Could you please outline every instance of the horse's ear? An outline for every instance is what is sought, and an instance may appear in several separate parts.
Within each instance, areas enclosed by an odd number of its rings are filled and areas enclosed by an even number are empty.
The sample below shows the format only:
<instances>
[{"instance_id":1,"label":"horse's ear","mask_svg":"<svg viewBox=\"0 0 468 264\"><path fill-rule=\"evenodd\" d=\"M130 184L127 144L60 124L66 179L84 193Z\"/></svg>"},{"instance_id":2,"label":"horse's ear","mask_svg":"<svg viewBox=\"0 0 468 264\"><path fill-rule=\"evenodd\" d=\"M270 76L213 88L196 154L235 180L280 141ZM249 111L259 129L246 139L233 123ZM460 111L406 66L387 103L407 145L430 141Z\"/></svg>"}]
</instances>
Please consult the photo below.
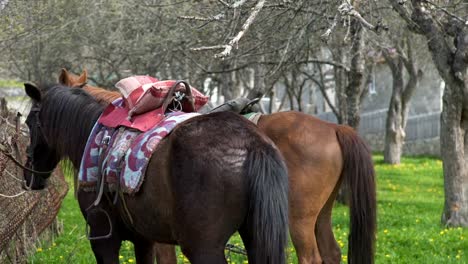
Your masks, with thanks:
<instances>
[{"instance_id":1,"label":"horse's ear","mask_svg":"<svg viewBox=\"0 0 468 264\"><path fill-rule=\"evenodd\" d=\"M32 99L39 102L40 101L41 101L42 94L39 88L34 84L30 82L25 82L24 85L26 94Z\"/></svg>"},{"instance_id":2,"label":"horse's ear","mask_svg":"<svg viewBox=\"0 0 468 264\"><path fill-rule=\"evenodd\" d=\"M62 68L59 76L59 83L65 85L69 85L68 81L69 79L68 75L69 75L67 70L64 68Z\"/></svg>"},{"instance_id":3,"label":"horse's ear","mask_svg":"<svg viewBox=\"0 0 468 264\"><path fill-rule=\"evenodd\" d=\"M86 83L87 81L87 70L85 69L83 69L83 71L81 75L79 77L77 82L82 83Z\"/></svg>"}]
</instances>

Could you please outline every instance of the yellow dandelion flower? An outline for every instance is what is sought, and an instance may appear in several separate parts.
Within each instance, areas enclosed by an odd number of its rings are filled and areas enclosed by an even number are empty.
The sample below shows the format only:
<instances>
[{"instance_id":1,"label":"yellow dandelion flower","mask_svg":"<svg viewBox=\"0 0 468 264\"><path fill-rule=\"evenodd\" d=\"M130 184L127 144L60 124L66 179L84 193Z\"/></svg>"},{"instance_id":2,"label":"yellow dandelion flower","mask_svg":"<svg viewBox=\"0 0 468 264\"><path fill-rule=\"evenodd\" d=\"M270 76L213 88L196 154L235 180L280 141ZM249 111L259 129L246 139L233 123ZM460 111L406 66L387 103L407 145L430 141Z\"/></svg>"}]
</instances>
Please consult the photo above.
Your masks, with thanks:
<instances>
[{"instance_id":1,"label":"yellow dandelion flower","mask_svg":"<svg viewBox=\"0 0 468 264\"><path fill-rule=\"evenodd\" d=\"M456 255L456 259L460 259L462 257L460 255Z\"/></svg>"},{"instance_id":2,"label":"yellow dandelion flower","mask_svg":"<svg viewBox=\"0 0 468 264\"><path fill-rule=\"evenodd\" d=\"M119 259L122 259L125 258L121 255L119 255Z\"/></svg>"},{"instance_id":3,"label":"yellow dandelion flower","mask_svg":"<svg viewBox=\"0 0 468 264\"><path fill-rule=\"evenodd\" d=\"M131 258L129 259L128 260L129 263L133 263L135 261Z\"/></svg>"},{"instance_id":4,"label":"yellow dandelion flower","mask_svg":"<svg viewBox=\"0 0 468 264\"><path fill-rule=\"evenodd\" d=\"M390 256L390 254L386 254L385 257L389 258Z\"/></svg>"},{"instance_id":5,"label":"yellow dandelion flower","mask_svg":"<svg viewBox=\"0 0 468 264\"><path fill-rule=\"evenodd\" d=\"M40 246L38 249L37 247L37 252L42 252L43 250Z\"/></svg>"},{"instance_id":6,"label":"yellow dandelion flower","mask_svg":"<svg viewBox=\"0 0 468 264\"><path fill-rule=\"evenodd\" d=\"M386 228L383 232L385 233L383 234L387 234L389 232Z\"/></svg>"}]
</instances>

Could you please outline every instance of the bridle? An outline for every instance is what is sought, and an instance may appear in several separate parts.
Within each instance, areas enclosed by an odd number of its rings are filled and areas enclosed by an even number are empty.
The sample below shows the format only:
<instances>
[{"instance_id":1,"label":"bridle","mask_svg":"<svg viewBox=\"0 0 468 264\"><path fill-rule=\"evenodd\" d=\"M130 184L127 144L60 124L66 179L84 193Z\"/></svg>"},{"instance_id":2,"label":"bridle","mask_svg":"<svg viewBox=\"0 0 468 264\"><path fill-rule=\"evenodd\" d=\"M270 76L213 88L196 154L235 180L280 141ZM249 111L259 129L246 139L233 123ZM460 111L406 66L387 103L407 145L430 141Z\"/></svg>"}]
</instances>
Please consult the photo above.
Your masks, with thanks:
<instances>
[{"instance_id":1,"label":"bridle","mask_svg":"<svg viewBox=\"0 0 468 264\"><path fill-rule=\"evenodd\" d=\"M34 184L35 174L39 174L39 175L43 174L46 175L50 174L55 170L53 169L49 171L38 171L28 167L35 163L34 162L34 154L33 156L34 148L38 142L39 136L37 132L38 131L35 131L33 136L31 139L30 145L28 147L26 152L27 158L27 162L26 166L21 165L17 163L21 168L32 173L31 176L30 184L25 186L27 187L25 188L31 189L33 182ZM42 137L45 142L48 143L48 141L44 134L43 128L40 122L39 115L41 108L39 103L37 103L37 105L32 107L29 113L33 113L35 118L35 123L36 129L40 131ZM30 129L30 133L31 135L31 131Z\"/></svg>"}]
</instances>

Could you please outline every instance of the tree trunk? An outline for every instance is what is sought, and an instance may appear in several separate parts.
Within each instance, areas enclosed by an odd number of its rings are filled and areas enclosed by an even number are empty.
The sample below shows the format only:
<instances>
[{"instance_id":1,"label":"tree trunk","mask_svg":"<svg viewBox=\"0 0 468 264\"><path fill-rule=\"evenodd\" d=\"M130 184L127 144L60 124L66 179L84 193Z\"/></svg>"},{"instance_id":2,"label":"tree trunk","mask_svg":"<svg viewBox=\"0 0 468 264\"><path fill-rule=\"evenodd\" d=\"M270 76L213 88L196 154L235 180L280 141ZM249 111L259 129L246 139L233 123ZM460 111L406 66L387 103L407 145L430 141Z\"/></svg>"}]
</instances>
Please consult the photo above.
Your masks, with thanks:
<instances>
[{"instance_id":1,"label":"tree trunk","mask_svg":"<svg viewBox=\"0 0 468 264\"><path fill-rule=\"evenodd\" d=\"M386 122L385 146L384 149L384 162L391 164L399 164L403 146L405 135L403 120L403 114L404 110L402 107L401 91L403 88L403 84L402 75L394 76L393 83L393 91L388 111Z\"/></svg>"},{"instance_id":2,"label":"tree trunk","mask_svg":"<svg viewBox=\"0 0 468 264\"><path fill-rule=\"evenodd\" d=\"M232 72L224 72L221 79L222 85L221 83L222 89L222 94L224 98L224 102L226 102L236 97L238 93L238 91L236 91L237 87L235 84L235 74ZM222 62L221 63L221 67L223 70L227 70L231 67L230 63L224 61Z\"/></svg>"},{"instance_id":3,"label":"tree trunk","mask_svg":"<svg viewBox=\"0 0 468 264\"><path fill-rule=\"evenodd\" d=\"M382 53L392 73L392 77L393 81L392 86L392 94L387 114L384 153L384 162L391 164L399 164L405 137L405 116L408 110L404 108L402 95L404 90L403 69L403 59L399 56L403 56L400 51L397 58L393 59L387 50L383 48Z\"/></svg>"},{"instance_id":4,"label":"tree trunk","mask_svg":"<svg viewBox=\"0 0 468 264\"><path fill-rule=\"evenodd\" d=\"M266 69L260 65L256 65L254 69L254 88L248 93L247 98L252 99L259 98L263 96L267 91L266 76Z\"/></svg>"},{"instance_id":5,"label":"tree trunk","mask_svg":"<svg viewBox=\"0 0 468 264\"><path fill-rule=\"evenodd\" d=\"M443 162L445 198L444 210L441 219L443 223L449 226L468 226L468 173L467 169L468 155L468 116L463 113L463 99L462 89L466 88L459 85L447 83L443 98L444 104L441 119L441 131L440 136L441 150L441 154ZM465 80L467 79L465 74Z\"/></svg>"},{"instance_id":6,"label":"tree trunk","mask_svg":"<svg viewBox=\"0 0 468 264\"><path fill-rule=\"evenodd\" d=\"M386 62L390 69L392 74L392 93L386 120L386 128L384 152L384 162L391 164L399 164L405 139L405 131L409 105L410 100L417 86L419 78L415 63L410 40L407 30L405 38L400 34L401 37L395 36L399 39L393 43L396 48L396 53L393 58L388 49L384 48L381 50ZM405 68L408 74L408 82L404 85L404 73ZM407 49L405 53L403 50L405 45Z\"/></svg>"},{"instance_id":7,"label":"tree trunk","mask_svg":"<svg viewBox=\"0 0 468 264\"><path fill-rule=\"evenodd\" d=\"M347 85L346 84L346 74L344 70L340 68L334 67L334 78L336 94L336 100L335 105L338 106L338 109L335 114L336 114L337 120L339 124L343 124L347 118L347 112L346 114L347 105L345 89ZM337 51L332 53L334 60L339 62L346 63L345 58L342 53L342 49L338 47ZM325 94L325 88L323 92Z\"/></svg>"},{"instance_id":8,"label":"tree trunk","mask_svg":"<svg viewBox=\"0 0 468 264\"><path fill-rule=\"evenodd\" d=\"M348 78L349 82L345 92L347 104L346 107L347 118L345 121L346 124L352 127L356 130L358 129L360 121L360 116L361 96L363 89L363 84L365 63L363 51L364 45L363 33L362 26L358 20L355 19L351 21L350 30L352 36L351 57L352 55L350 71L348 74Z\"/></svg>"}]
</instances>

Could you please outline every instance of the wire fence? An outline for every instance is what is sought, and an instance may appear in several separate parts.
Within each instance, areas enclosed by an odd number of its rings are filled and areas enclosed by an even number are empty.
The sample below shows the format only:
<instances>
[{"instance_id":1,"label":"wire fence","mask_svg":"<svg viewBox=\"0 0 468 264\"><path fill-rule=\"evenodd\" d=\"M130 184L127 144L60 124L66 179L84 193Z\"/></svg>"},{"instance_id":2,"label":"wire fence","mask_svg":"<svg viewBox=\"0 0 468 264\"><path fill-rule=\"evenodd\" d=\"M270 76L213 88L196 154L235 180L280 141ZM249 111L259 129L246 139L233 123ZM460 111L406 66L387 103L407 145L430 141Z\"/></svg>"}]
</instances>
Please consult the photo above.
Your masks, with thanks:
<instances>
[{"instance_id":1,"label":"wire fence","mask_svg":"<svg viewBox=\"0 0 468 264\"><path fill-rule=\"evenodd\" d=\"M407 121L405 132L406 132L406 141L414 141L439 137L440 131L440 112L434 112L425 114L410 116ZM358 130L361 135L374 134L381 134L382 138L385 133L385 128L387 113L388 110L385 109L361 114L360 126L359 126ZM334 114L330 112L327 112L316 115L320 118L327 121L336 123L337 120Z\"/></svg>"},{"instance_id":2,"label":"wire fence","mask_svg":"<svg viewBox=\"0 0 468 264\"><path fill-rule=\"evenodd\" d=\"M60 227L54 221L68 188L60 168L56 169L48 181L48 185L43 191L26 191L22 188L23 180L23 171L8 158L3 151L10 149L12 153L16 154L16 159L20 161L24 161L19 153L25 153L25 149L28 142L28 138L15 124L15 115L8 111L5 106L6 104L3 99L0 105L0 144L2 147L2 152L0 152L0 263L27 263L27 259L30 254L35 251L36 242L46 233L51 236L59 232ZM17 145L18 151L14 151Z\"/></svg>"}]
</instances>

